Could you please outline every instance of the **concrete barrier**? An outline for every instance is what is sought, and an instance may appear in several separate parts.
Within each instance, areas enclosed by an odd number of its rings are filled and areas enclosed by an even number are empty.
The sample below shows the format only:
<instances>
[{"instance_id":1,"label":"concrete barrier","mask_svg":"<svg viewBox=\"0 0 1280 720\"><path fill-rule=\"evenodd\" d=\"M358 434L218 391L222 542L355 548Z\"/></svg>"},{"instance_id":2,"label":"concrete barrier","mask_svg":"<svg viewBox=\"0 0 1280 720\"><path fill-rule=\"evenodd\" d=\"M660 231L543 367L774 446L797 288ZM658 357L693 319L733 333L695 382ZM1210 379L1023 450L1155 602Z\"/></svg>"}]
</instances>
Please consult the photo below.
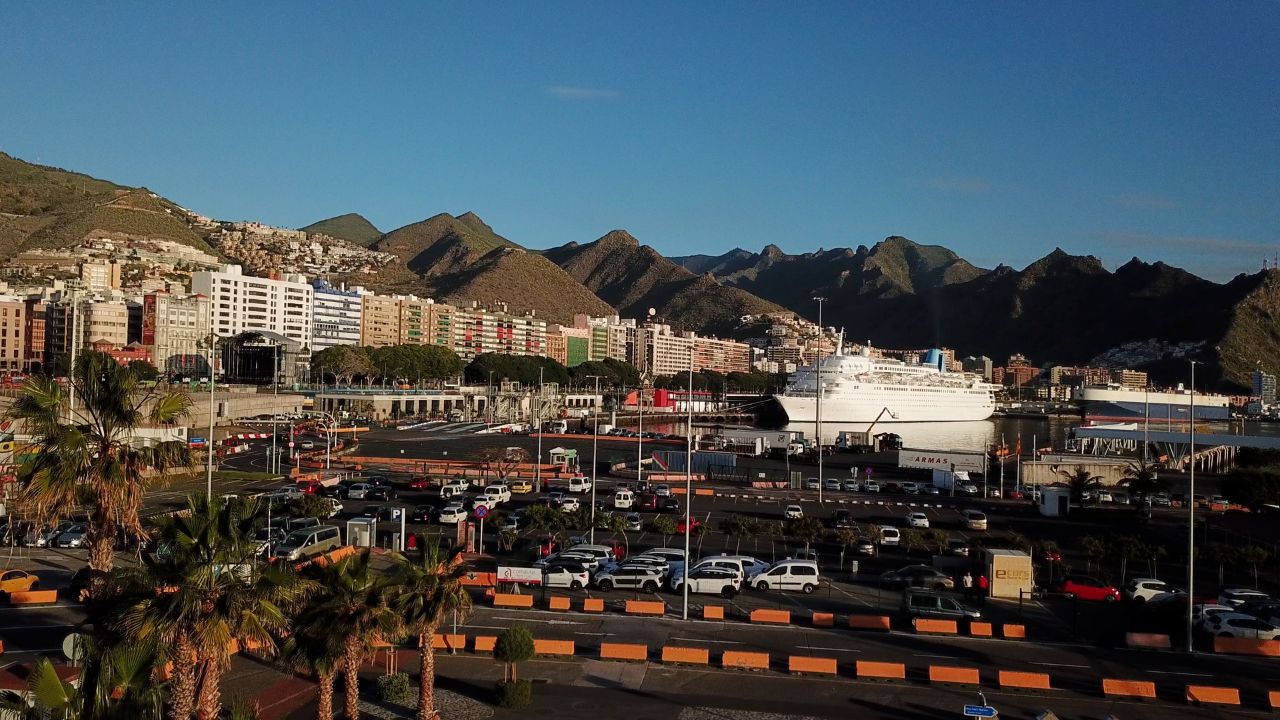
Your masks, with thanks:
<instances>
[{"instance_id":1,"label":"concrete barrier","mask_svg":"<svg viewBox=\"0 0 1280 720\"><path fill-rule=\"evenodd\" d=\"M584 600L583 610L586 612L604 612L604 600L601 598L588 598Z\"/></svg>"},{"instance_id":2,"label":"concrete barrier","mask_svg":"<svg viewBox=\"0 0 1280 720\"><path fill-rule=\"evenodd\" d=\"M57 602L57 590L52 589L48 590L41 590L19 591L9 593L9 603L12 605L27 605L52 604Z\"/></svg>"},{"instance_id":3,"label":"concrete barrier","mask_svg":"<svg viewBox=\"0 0 1280 720\"><path fill-rule=\"evenodd\" d=\"M435 649L458 650L465 649L466 641L466 636L461 634L441 634L437 633L432 636L432 647Z\"/></svg>"},{"instance_id":4,"label":"concrete barrier","mask_svg":"<svg viewBox=\"0 0 1280 720\"><path fill-rule=\"evenodd\" d=\"M477 653L492 653L496 645L497 636L476 636L473 641L472 650Z\"/></svg>"},{"instance_id":5,"label":"concrete barrier","mask_svg":"<svg viewBox=\"0 0 1280 720\"><path fill-rule=\"evenodd\" d=\"M891 628L890 617L886 616L858 615L849 615L849 627L855 629L872 630L888 632Z\"/></svg>"},{"instance_id":6,"label":"concrete barrier","mask_svg":"<svg viewBox=\"0 0 1280 720\"><path fill-rule=\"evenodd\" d=\"M769 653L740 651L725 651L721 657L721 668L730 669L768 670L770 663Z\"/></svg>"},{"instance_id":7,"label":"concrete barrier","mask_svg":"<svg viewBox=\"0 0 1280 720\"><path fill-rule=\"evenodd\" d=\"M646 661L648 657L648 646L639 644L609 643L600 643L600 655L601 659L636 661Z\"/></svg>"},{"instance_id":8,"label":"concrete barrier","mask_svg":"<svg viewBox=\"0 0 1280 720\"><path fill-rule=\"evenodd\" d=\"M493 600L494 607L527 608L532 608L534 603L534 597L531 595L522 595L502 593L495 593Z\"/></svg>"},{"instance_id":9,"label":"concrete barrier","mask_svg":"<svg viewBox=\"0 0 1280 720\"><path fill-rule=\"evenodd\" d=\"M1260 640L1241 638L1214 637L1214 653L1239 654L1272 657L1280 657L1280 640Z\"/></svg>"},{"instance_id":10,"label":"concrete barrier","mask_svg":"<svg viewBox=\"0 0 1280 720\"><path fill-rule=\"evenodd\" d=\"M549 609L555 611L566 611L570 610L570 598L559 596L554 596L549 599Z\"/></svg>"},{"instance_id":11,"label":"concrete barrier","mask_svg":"<svg viewBox=\"0 0 1280 720\"><path fill-rule=\"evenodd\" d=\"M694 648L671 646L663 646L661 658L663 663L674 664L684 664L709 665L709 651L704 648Z\"/></svg>"},{"instance_id":12,"label":"concrete barrier","mask_svg":"<svg viewBox=\"0 0 1280 720\"><path fill-rule=\"evenodd\" d=\"M837 660L833 658L827 658L800 656L788 656L788 671L793 674L799 673L833 675L837 675Z\"/></svg>"},{"instance_id":13,"label":"concrete barrier","mask_svg":"<svg viewBox=\"0 0 1280 720\"><path fill-rule=\"evenodd\" d=\"M703 606L703 620L725 620L725 610L723 606L713 605Z\"/></svg>"},{"instance_id":14,"label":"concrete barrier","mask_svg":"<svg viewBox=\"0 0 1280 720\"><path fill-rule=\"evenodd\" d=\"M980 684L979 670L975 668L948 666L931 666L929 668L929 677L930 683L939 683L973 685Z\"/></svg>"},{"instance_id":15,"label":"concrete barrier","mask_svg":"<svg viewBox=\"0 0 1280 720\"><path fill-rule=\"evenodd\" d=\"M1148 633L1137 633L1131 632L1125 634L1125 642L1127 647L1137 649L1169 650L1172 646L1170 636L1166 634Z\"/></svg>"},{"instance_id":16,"label":"concrete barrier","mask_svg":"<svg viewBox=\"0 0 1280 720\"><path fill-rule=\"evenodd\" d=\"M953 620L930 619L924 618L916 618L913 622L916 633L954 635L958 633L957 622Z\"/></svg>"},{"instance_id":17,"label":"concrete barrier","mask_svg":"<svg viewBox=\"0 0 1280 720\"><path fill-rule=\"evenodd\" d=\"M1002 637L1009 639L1026 639L1026 633L1025 626L1020 624L1002 624Z\"/></svg>"},{"instance_id":18,"label":"concrete barrier","mask_svg":"<svg viewBox=\"0 0 1280 720\"><path fill-rule=\"evenodd\" d=\"M756 609L751 612L750 617L750 621L754 623L781 624L790 624L790 610Z\"/></svg>"},{"instance_id":19,"label":"concrete barrier","mask_svg":"<svg viewBox=\"0 0 1280 720\"><path fill-rule=\"evenodd\" d=\"M856 673L859 678L905 680L905 664L857 660L856 665Z\"/></svg>"},{"instance_id":20,"label":"concrete barrier","mask_svg":"<svg viewBox=\"0 0 1280 720\"><path fill-rule=\"evenodd\" d=\"M1270 708L1274 710L1276 709L1280 709L1280 691L1270 691L1268 694L1268 700Z\"/></svg>"},{"instance_id":21,"label":"concrete barrier","mask_svg":"<svg viewBox=\"0 0 1280 720\"><path fill-rule=\"evenodd\" d=\"M1003 689L1009 688L1014 689L1039 690L1046 691L1051 690L1050 676L1045 673L1041 673L999 670L998 675L998 684Z\"/></svg>"},{"instance_id":22,"label":"concrete barrier","mask_svg":"<svg viewBox=\"0 0 1280 720\"><path fill-rule=\"evenodd\" d=\"M1193 685L1186 685L1186 701L1194 704L1211 704L1240 706L1239 689L1233 688Z\"/></svg>"},{"instance_id":23,"label":"concrete barrier","mask_svg":"<svg viewBox=\"0 0 1280 720\"><path fill-rule=\"evenodd\" d=\"M1102 689L1105 696L1112 697L1129 697L1141 699L1154 699L1156 695L1155 684L1149 681L1139 681L1104 678L1102 682Z\"/></svg>"},{"instance_id":24,"label":"concrete barrier","mask_svg":"<svg viewBox=\"0 0 1280 720\"><path fill-rule=\"evenodd\" d=\"M575 645L574 641L555 640L543 639L534 639L535 655L572 656L575 652Z\"/></svg>"},{"instance_id":25,"label":"concrete barrier","mask_svg":"<svg viewBox=\"0 0 1280 720\"><path fill-rule=\"evenodd\" d=\"M973 637L993 637L993 625L987 622L971 621L969 624L969 635Z\"/></svg>"},{"instance_id":26,"label":"concrete barrier","mask_svg":"<svg viewBox=\"0 0 1280 720\"><path fill-rule=\"evenodd\" d=\"M812 612L811 617L811 622L814 627L834 627L835 615L832 613Z\"/></svg>"},{"instance_id":27,"label":"concrete barrier","mask_svg":"<svg viewBox=\"0 0 1280 720\"><path fill-rule=\"evenodd\" d=\"M646 601L626 600L625 613L631 615L649 615L660 616L665 614L665 604L660 601Z\"/></svg>"}]
</instances>

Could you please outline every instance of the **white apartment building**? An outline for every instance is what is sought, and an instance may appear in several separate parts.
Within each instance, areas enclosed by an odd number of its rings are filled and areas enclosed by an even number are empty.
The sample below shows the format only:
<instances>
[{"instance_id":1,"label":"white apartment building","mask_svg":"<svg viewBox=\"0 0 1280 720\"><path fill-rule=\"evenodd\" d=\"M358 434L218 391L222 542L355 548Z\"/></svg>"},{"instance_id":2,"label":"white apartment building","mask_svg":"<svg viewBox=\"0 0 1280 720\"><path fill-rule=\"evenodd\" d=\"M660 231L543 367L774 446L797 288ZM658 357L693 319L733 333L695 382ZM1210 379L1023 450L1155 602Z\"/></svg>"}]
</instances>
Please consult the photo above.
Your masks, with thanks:
<instances>
[{"instance_id":1,"label":"white apartment building","mask_svg":"<svg viewBox=\"0 0 1280 720\"><path fill-rule=\"evenodd\" d=\"M141 343L151 351L154 364L163 373L195 374L207 366L207 360L201 362L197 358L207 354L207 341L209 330L209 297L202 295L172 295L164 293L153 293L144 296Z\"/></svg>"},{"instance_id":2,"label":"white apartment building","mask_svg":"<svg viewBox=\"0 0 1280 720\"><path fill-rule=\"evenodd\" d=\"M113 260L99 260L80 264L80 275L83 287L90 293L107 293L121 288L121 264Z\"/></svg>"},{"instance_id":3,"label":"white apartment building","mask_svg":"<svg viewBox=\"0 0 1280 720\"><path fill-rule=\"evenodd\" d=\"M361 341L362 288L347 289L334 287L322 279L313 280L312 330L311 348L314 353L326 348L341 345L359 345Z\"/></svg>"},{"instance_id":4,"label":"white apartment building","mask_svg":"<svg viewBox=\"0 0 1280 720\"><path fill-rule=\"evenodd\" d=\"M231 337L245 332L262 331L277 333L310 349L312 343L314 294L312 286L301 275L285 275L281 280L246 276L239 265L228 265L217 271L203 271L192 273L192 292L208 296L215 334L220 337Z\"/></svg>"},{"instance_id":5,"label":"white apartment building","mask_svg":"<svg viewBox=\"0 0 1280 720\"><path fill-rule=\"evenodd\" d=\"M484 353L497 353L517 355L545 355L547 351L546 333L547 329L546 322L531 315L514 315L502 310L486 310L474 303L469 307L456 307L451 318L452 348L465 360Z\"/></svg>"}]
</instances>

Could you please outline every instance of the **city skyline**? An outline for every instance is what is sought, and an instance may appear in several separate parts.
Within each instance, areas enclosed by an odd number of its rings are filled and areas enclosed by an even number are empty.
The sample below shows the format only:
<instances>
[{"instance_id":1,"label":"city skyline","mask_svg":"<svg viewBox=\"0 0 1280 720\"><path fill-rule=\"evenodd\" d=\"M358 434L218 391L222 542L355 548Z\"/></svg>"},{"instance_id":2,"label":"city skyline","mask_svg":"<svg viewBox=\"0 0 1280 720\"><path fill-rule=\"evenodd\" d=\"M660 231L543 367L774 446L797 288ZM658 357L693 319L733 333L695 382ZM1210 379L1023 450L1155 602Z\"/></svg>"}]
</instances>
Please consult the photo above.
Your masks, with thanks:
<instances>
[{"instance_id":1,"label":"city skyline","mask_svg":"<svg viewBox=\"0 0 1280 720\"><path fill-rule=\"evenodd\" d=\"M1056 248L1100 257L1111 270L1132 256L1168 262L1217 281L1258 269L1277 252L1278 196L1274 64L1266 49L1280 13L1262 3L1221 8L1178 2L1154 12L1138 6L1078 9L956 10L822 6L795 14L760 7L688 15L671 6L626 11L575 7L574 12L537 13L511 7L430 12L402 4L363 11L360 24L331 11L302 14L296 4L238 11L234 18L175 11L7 8L4 15L19 32L0 54L26 111L0 116L6 153L152 189L206 215L295 227L347 212L360 212L386 231L437 213L474 210L512 241L534 248L589 241L618 226L667 255L756 250L771 242L792 253L875 242L891 234L946 246L979 266L1024 265ZM168 43L180 31L235 42Z\"/></svg>"}]
</instances>

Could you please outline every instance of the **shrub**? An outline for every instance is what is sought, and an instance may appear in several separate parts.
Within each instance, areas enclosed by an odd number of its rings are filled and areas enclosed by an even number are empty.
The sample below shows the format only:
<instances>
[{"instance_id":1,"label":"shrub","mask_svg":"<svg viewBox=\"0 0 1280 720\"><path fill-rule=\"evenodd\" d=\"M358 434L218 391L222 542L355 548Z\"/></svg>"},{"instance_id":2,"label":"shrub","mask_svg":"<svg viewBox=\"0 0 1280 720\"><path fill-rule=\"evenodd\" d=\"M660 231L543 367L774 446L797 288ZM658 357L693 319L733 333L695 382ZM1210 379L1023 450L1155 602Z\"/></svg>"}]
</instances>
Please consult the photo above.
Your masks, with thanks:
<instances>
[{"instance_id":1,"label":"shrub","mask_svg":"<svg viewBox=\"0 0 1280 720\"><path fill-rule=\"evenodd\" d=\"M499 706L506 708L519 709L527 707L531 703L532 689L532 681L525 679L509 681L498 684Z\"/></svg>"},{"instance_id":2,"label":"shrub","mask_svg":"<svg viewBox=\"0 0 1280 720\"><path fill-rule=\"evenodd\" d=\"M377 682L379 699L390 704L408 705L416 699L416 693L410 682L408 674L402 672L378 677Z\"/></svg>"},{"instance_id":3,"label":"shrub","mask_svg":"<svg viewBox=\"0 0 1280 720\"><path fill-rule=\"evenodd\" d=\"M534 638L527 628L516 626L504 630L500 632L495 643L494 654L495 659L505 664L504 678L515 679L517 664L528 660L534 656L535 650Z\"/></svg>"}]
</instances>

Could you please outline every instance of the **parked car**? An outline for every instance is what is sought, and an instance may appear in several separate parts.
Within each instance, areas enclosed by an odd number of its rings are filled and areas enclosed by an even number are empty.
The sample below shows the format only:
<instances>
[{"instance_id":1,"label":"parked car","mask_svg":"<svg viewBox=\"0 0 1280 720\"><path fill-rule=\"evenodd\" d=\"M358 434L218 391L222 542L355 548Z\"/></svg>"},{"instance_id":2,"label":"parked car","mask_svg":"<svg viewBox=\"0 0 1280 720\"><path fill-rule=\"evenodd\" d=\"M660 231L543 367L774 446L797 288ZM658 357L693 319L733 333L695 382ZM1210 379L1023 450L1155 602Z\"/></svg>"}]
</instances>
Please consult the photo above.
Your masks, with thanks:
<instances>
[{"instance_id":1,"label":"parked car","mask_svg":"<svg viewBox=\"0 0 1280 720\"><path fill-rule=\"evenodd\" d=\"M416 505L410 513L409 521L414 522L428 523L434 521L438 516L439 512L434 506L428 505Z\"/></svg>"},{"instance_id":2,"label":"parked car","mask_svg":"<svg viewBox=\"0 0 1280 720\"><path fill-rule=\"evenodd\" d=\"M512 481L509 485L509 489L512 494L528 494L534 492L534 487L533 483L527 480L519 479Z\"/></svg>"},{"instance_id":3,"label":"parked car","mask_svg":"<svg viewBox=\"0 0 1280 720\"><path fill-rule=\"evenodd\" d=\"M37 547L54 546L54 542L61 533L75 526L77 523L70 521L61 521L52 528L38 534L35 539L35 544Z\"/></svg>"},{"instance_id":4,"label":"parked car","mask_svg":"<svg viewBox=\"0 0 1280 720\"><path fill-rule=\"evenodd\" d=\"M869 538L865 536L859 536L854 543L854 548L855 552L861 555L872 556L876 555L876 544Z\"/></svg>"},{"instance_id":5,"label":"parked car","mask_svg":"<svg viewBox=\"0 0 1280 720\"><path fill-rule=\"evenodd\" d=\"M686 525L686 519L681 518L677 525L677 533L683 535L689 531L696 531L698 527L702 524L696 516L690 516Z\"/></svg>"},{"instance_id":6,"label":"parked car","mask_svg":"<svg viewBox=\"0 0 1280 720\"><path fill-rule=\"evenodd\" d=\"M797 590L809 595L817 588L819 581L818 564L805 560L783 560L766 570L757 573L749 578L748 585L760 591L777 590Z\"/></svg>"},{"instance_id":7,"label":"parked car","mask_svg":"<svg viewBox=\"0 0 1280 720\"><path fill-rule=\"evenodd\" d=\"M368 500L387 501L396 499L398 495L397 491L389 485L370 485L366 490L364 494L364 499Z\"/></svg>"},{"instance_id":8,"label":"parked car","mask_svg":"<svg viewBox=\"0 0 1280 720\"><path fill-rule=\"evenodd\" d=\"M815 477L805 479L805 489L810 490L819 490L821 487L821 483L820 479Z\"/></svg>"},{"instance_id":9,"label":"parked car","mask_svg":"<svg viewBox=\"0 0 1280 720\"><path fill-rule=\"evenodd\" d=\"M1124 597L1132 602L1144 603L1164 594L1183 591L1157 579L1147 578L1136 578L1128 582L1124 590Z\"/></svg>"},{"instance_id":10,"label":"parked car","mask_svg":"<svg viewBox=\"0 0 1280 720\"><path fill-rule=\"evenodd\" d=\"M1119 590L1095 578L1079 575L1068 575L1058 585L1058 591L1079 600L1093 602L1113 602L1121 599Z\"/></svg>"},{"instance_id":11,"label":"parked car","mask_svg":"<svg viewBox=\"0 0 1280 720\"><path fill-rule=\"evenodd\" d=\"M461 504L451 504L440 510L437 516L438 521L443 524L457 524L465 520L467 516L467 512Z\"/></svg>"},{"instance_id":12,"label":"parked car","mask_svg":"<svg viewBox=\"0 0 1280 720\"><path fill-rule=\"evenodd\" d=\"M1220 594L1218 598L1218 604L1225 606L1235 608L1240 606L1247 602L1258 602L1269 600L1270 596L1263 592L1246 588L1225 588Z\"/></svg>"},{"instance_id":13,"label":"parked car","mask_svg":"<svg viewBox=\"0 0 1280 720\"><path fill-rule=\"evenodd\" d=\"M902 611L910 617L937 618L963 620L977 620L981 618L981 611L965 606L951 597L942 595L937 592L920 590L908 590L904 595Z\"/></svg>"},{"instance_id":14,"label":"parked car","mask_svg":"<svg viewBox=\"0 0 1280 720\"><path fill-rule=\"evenodd\" d=\"M586 587L590 581L590 576L587 568L580 564L575 564L566 562L549 565L543 569L543 583L546 587L555 588L565 588L576 590Z\"/></svg>"},{"instance_id":15,"label":"parked car","mask_svg":"<svg viewBox=\"0 0 1280 720\"><path fill-rule=\"evenodd\" d=\"M957 494L969 496L976 496L980 494L980 490L976 485L969 483L955 485L955 490Z\"/></svg>"},{"instance_id":16,"label":"parked car","mask_svg":"<svg viewBox=\"0 0 1280 720\"><path fill-rule=\"evenodd\" d=\"M863 483L862 488L864 492L872 493L876 493L880 492L881 488L880 484L876 481L868 480Z\"/></svg>"},{"instance_id":17,"label":"parked car","mask_svg":"<svg viewBox=\"0 0 1280 720\"><path fill-rule=\"evenodd\" d=\"M947 553L951 555L966 557L970 556L970 548L967 540L962 538L949 538L947 544Z\"/></svg>"},{"instance_id":18,"label":"parked car","mask_svg":"<svg viewBox=\"0 0 1280 720\"><path fill-rule=\"evenodd\" d=\"M950 576L934 567L926 565L909 565L896 570L886 571L880 575L880 586L891 589L898 589L910 587L938 590L949 590L954 588L954 581Z\"/></svg>"},{"instance_id":19,"label":"parked car","mask_svg":"<svg viewBox=\"0 0 1280 720\"><path fill-rule=\"evenodd\" d=\"M265 527L261 528L255 533L254 538L257 545L255 552L258 556L269 557L271 547L275 546L284 540L287 534L284 529L278 525L274 525L269 528Z\"/></svg>"},{"instance_id":20,"label":"parked car","mask_svg":"<svg viewBox=\"0 0 1280 720\"><path fill-rule=\"evenodd\" d=\"M788 505L784 510L784 519L800 519L804 517L804 512L800 505Z\"/></svg>"},{"instance_id":21,"label":"parked car","mask_svg":"<svg viewBox=\"0 0 1280 720\"><path fill-rule=\"evenodd\" d=\"M988 520L986 514L978 510L966 509L962 514L964 525L966 529L977 531L986 531L988 528Z\"/></svg>"},{"instance_id":22,"label":"parked car","mask_svg":"<svg viewBox=\"0 0 1280 720\"><path fill-rule=\"evenodd\" d=\"M1149 497L1150 505L1158 507L1171 507L1171 501L1170 496L1164 493L1157 493Z\"/></svg>"},{"instance_id":23,"label":"parked car","mask_svg":"<svg viewBox=\"0 0 1280 720\"><path fill-rule=\"evenodd\" d=\"M899 491L906 494L919 494L919 486L916 482L908 481L899 484Z\"/></svg>"},{"instance_id":24,"label":"parked car","mask_svg":"<svg viewBox=\"0 0 1280 720\"><path fill-rule=\"evenodd\" d=\"M827 478L824 482L823 489L830 491L838 491L842 490L841 480L834 478Z\"/></svg>"},{"instance_id":25,"label":"parked car","mask_svg":"<svg viewBox=\"0 0 1280 720\"><path fill-rule=\"evenodd\" d=\"M880 526L879 533L878 543L883 546L889 546L896 547L900 545L901 539L901 534L898 528L891 526Z\"/></svg>"},{"instance_id":26,"label":"parked car","mask_svg":"<svg viewBox=\"0 0 1280 720\"><path fill-rule=\"evenodd\" d=\"M857 480L847 479L841 483L841 490L848 492L857 492L861 490L861 485Z\"/></svg>"},{"instance_id":27,"label":"parked car","mask_svg":"<svg viewBox=\"0 0 1280 720\"><path fill-rule=\"evenodd\" d=\"M368 483L361 482L352 484L346 487L345 497L349 499L358 500L364 500L373 486Z\"/></svg>"},{"instance_id":28,"label":"parked car","mask_svg":"<svg viewBox=\"0 0 1280 720\"><path fill-rule=\"evenodd\" d=\"M641 515L633 512L628 514L626 517L626 529L629 531L640 531L643 527L643 519Z\"/></svg>"},{"instance_id":29,"label":"parked car","mask_svg":"<svg viewBox=\"0 0 1280 720\"><path fill-rule=\"evenodd\" d=\"M687 580L689 592L703 594L718 594L723 597L731 598L740 590L742 579L731 570L714 567L696 567L689 572ZM671 590L681 592L686 579L683 574L671 577Z\"/></svg>"},{"instance_id":30,"label":"parked car","mask_svg":"<svg viewBox=\"0 0 1280 720\"><path fill-rule=\"evenodd\" d=\"M658 498L671 496L671 490L668 484L659 484L654 487L653 492Z\"/></svg>"},{"instance_id":31,"label":"parked car","mask_svg":"<svg viewBox=\"0 0 1280 720\"><path fill-rule=\"evenodd\" d=\"M60 548L75 548L82 547L87 531L87 526L83 524L75 524L57 535L53 542L54 546Z\"/></svg>"},{"instance_id":32,"label":"parked car","mask_svg":"<svg viewBox=\"0 0 1280 720\"><path fill-rule=\"evenodd\" d=\"M672 494L664 497L658 498L658 511L665 513L678 513L681 509L680 500Z\"/></svg>"},{"instance_id":33,"label":"parked car","mask_svg":"<svg viewBox=\"0 0 1280 720\"><path fill-rule=\"evenodd\" d=\"M569 479L568 487L568 491L572 493L585 493L591 491L592 483L589 477L581 476L574 476Z\"/></svg>"},{"instance_id":34,"label":"parked car","mask_svg":"<svg viewBox=\"0 0 1280 720\"><path fill-rule=\"evenodd\" d=\"M1232 637L1262 640L1273 640L1280 639L1280 629L1269 623L1247 614L1235 612L1224 612L1207 616L1200 624L1199 628L1204 632L1219 637Z\"/></svg>"},{"instance_id":35,"label":"parked car","mask_svg":"<svg viewBox=\"0 0 1280 720\"><path fill-rule=\"evenodd\" d=\"M930 528L929 518L925 512L909 512L906 517L906 521L909 528Z\"/></svg>"},{"instance_id":36,"label":"parked car","mask_svg":"<svg viewBox=\"0 0 1280 720\"><path fill-rule=\"evenodd\" d=\"M578 498L566 497L560 501L560 510L565 513L575 512L580 508L580 504Z\"/></svg>"},{"instance_id":37,"label":"parked car","mask_svg":"<svg viewBox=\"0 0 1280 720\"><path fill-rule=\"evenodd\" d=\"M24 592L37 589L40 581L38 576L22 571L24 570L0 570L0 593Z\"/></svg>"},{"instance_id":38,"label":"parked car","mask_svg":"<svg viewBox=\"0 0 1280 720\"><path fill-rule=\"evenodd\" d=\"M662 582L662 574L657 570L637 565L623 566L611 571L607 570L599 572L594 579L598 588L603 591L609 591L615 587L622 588L637 588L647 592L656 592Z\"/></svg>"},{"instance_id":39,"label":"parked car","mask_svg":"<svg viewBox=\"0 0 1280 720\"><path fill-rule=\"evenodd\" d=\"M429 489L432 483L431 478L424 476L418 476L410 479L408 485L410 489L417 490L422 490Z\"/></svg>"},{"instance_id":40,"label":"parked car","mask_svg":"<svg viewBox=\"0 0 1280 720\"><path fill-rule=\"evenodd\" d=\"M494 504L494 505L510 501L512 493L507 485L503 484L493 484L485 487L482 494Z\"/></svg>"},{"instance_id":41,"label":"parked car","mask_svg":"<svg viewBox=\"0 0 1280 720\"><path fill-rule=\"evenodd\" d=\"M833 526L838 529L842 528L844 529L856 527L850 510L841 508L836 510L833 516Z\"/></svg>"}]
</instances>

